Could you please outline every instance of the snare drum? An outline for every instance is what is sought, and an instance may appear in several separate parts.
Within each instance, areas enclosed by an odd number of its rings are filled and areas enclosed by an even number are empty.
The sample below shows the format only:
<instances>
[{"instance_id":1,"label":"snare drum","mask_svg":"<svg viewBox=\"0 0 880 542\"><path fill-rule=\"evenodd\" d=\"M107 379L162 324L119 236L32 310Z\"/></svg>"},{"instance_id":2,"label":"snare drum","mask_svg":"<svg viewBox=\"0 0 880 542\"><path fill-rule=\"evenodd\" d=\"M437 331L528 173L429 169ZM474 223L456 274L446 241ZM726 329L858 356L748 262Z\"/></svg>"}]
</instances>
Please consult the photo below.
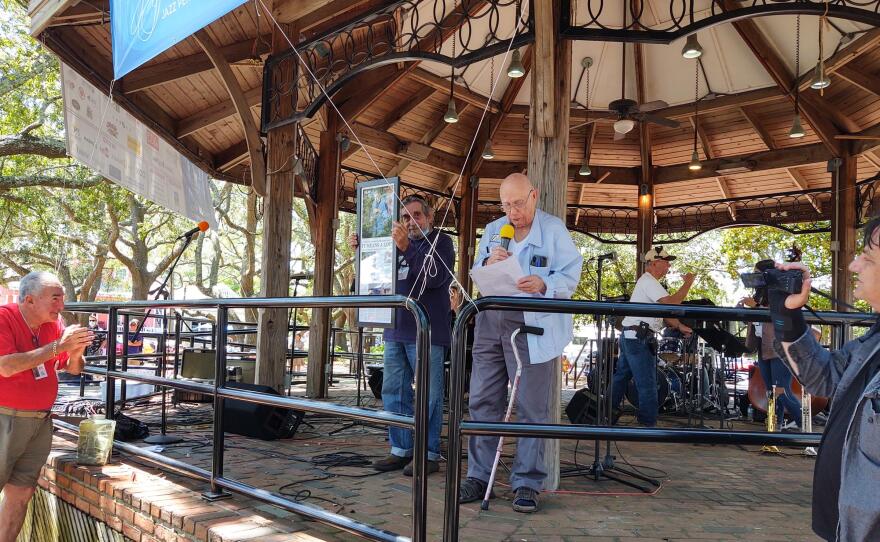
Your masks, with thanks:
<instances>
[{"instance_id":1,"label":"snare drum","mask_svg":"<svg viewBox=\"0 0 880 542\"><path fill-rule=\"evenodd\" d=\"M677 403L681 400L682 386L682 381L679 375L675 371L670 368L656 368L656 374L657 382L658 412L670 410L675 410ZM628 384L625 394L627 401L638 409L638 392L633 378Z\"/></svg>"},{"instance_id":2,"label":"snare drum","mask_svg":"<svg viewBox=\"0 0 880 542\"><path fill-rule=\"evenodd\" d=\"M683 348L682 340L678 338L666 337L661 340L658 345L657 356L668 363L676 363L681 359Z\"/></svg>"}]
</instances>

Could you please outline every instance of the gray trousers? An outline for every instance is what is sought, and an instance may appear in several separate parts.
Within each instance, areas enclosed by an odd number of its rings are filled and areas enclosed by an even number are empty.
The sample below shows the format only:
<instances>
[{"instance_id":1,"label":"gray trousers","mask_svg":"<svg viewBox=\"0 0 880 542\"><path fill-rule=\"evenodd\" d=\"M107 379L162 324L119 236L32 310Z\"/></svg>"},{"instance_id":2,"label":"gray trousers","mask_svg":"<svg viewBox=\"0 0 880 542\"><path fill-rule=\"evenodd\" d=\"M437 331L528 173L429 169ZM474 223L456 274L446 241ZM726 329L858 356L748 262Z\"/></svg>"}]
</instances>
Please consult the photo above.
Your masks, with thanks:
<instances>
[{"instance_id":1,"label":"gray trousers","mask_svg":"<svg viewBox=\"0 0 880 542\"><path fill-rule=\"evenodd\" d=\"M473 349L473 365L470 385L469 402L470 417L474 421L503 421L508 401L507 390L509 382L513 382L516 370L516 361L511 347L510 336L515 329L524 324L522 312L496 311L483 311L477 315ZM515 342L523 365L516 400L515 419L520 422L549 423L549 404L548 397L555 382L554 363L530 364L526 334L520 334ZM529 438L519 438L510 479L512 488L528 487L540 492L547 474L544 464L545 443L543 439ZM498 437L472 436L468 441L468 471L467 476L488 482L497 447Z\"/></svg>"}]
</instances>

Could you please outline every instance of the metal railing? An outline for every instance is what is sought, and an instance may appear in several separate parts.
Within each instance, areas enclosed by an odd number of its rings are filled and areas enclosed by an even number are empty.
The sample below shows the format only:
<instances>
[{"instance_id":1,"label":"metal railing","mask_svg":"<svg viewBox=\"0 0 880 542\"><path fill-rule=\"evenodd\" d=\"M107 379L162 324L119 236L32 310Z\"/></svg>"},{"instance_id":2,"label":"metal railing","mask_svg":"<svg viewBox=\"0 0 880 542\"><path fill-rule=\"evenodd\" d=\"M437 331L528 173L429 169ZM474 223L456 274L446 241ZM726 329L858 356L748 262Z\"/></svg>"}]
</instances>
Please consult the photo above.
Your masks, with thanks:
<instances>
[{"instance_id":1,"label":"metal railing","mask_svg":"<svg viewBox=\"0 0 880 542\"><path fill-rule=\"evenodd\" d=\"M449 402L448 455L444 517L443 541L454 542L459 539L459 492L461 483L462 443L463 436L493 436L591 440L611 440L668 443L687 443L761 445L818 446L821 438L820 433L775 433L740 431L651 428L630 428L607 426L572 425L555 423L531 423L463 421L466 334L470 320L480 311L491 310L583 314L610 316L640 316L658 318L688 318L702 320L764 322L770 321L769 311L756 309L633 303L619 303L554 299L506 297L485 297L464 305L458 314L453 331ZM847 335L846 330L853 325L871 325L877 315L821 312L807 317L808 322L841 326L845 330L837 336Z\"/></svg>"},{"instance_id":2,"label":"metal railing","mask_svg":"<svg viewBox=\"0 0 880 542\"><path fill-rule=\"evenodd\" d=\"M296 502L282 495L248 485L224 475L223 403L228 399L328 415L414 430L412 541L426 542L427 492L427 441L430 328L426 310L419 302L399 295L389 296L368 296L214 299L187 301L144 301L124 303L71 303L64 310L72 312L108 312L110 325L114 327L122 312L132 309L193 308L217 309L215 374L213 385L169 379L163 376L135 375L117 369L116 333L110 332L107 337L107 364L106 368L86 367L85 372L105 377L107 382L105 399L107 416L113 416L115 402L115 380L133 381L214 396L214 406L211 471L128 444L114 441L116 448L211 483L209 498L223 496L226 489L266 502L300 515L371 540L400 542L411 539L328 511ZM234 308L333 308L338 307L379 308L403 307L412 313L416 321L417 353L414 417L320 401L259 393L226 387L227 337L236 331L228 329L228 310ZM76 431L73 426L56 421L59 427Z\"/></svg>"}]
</instances>

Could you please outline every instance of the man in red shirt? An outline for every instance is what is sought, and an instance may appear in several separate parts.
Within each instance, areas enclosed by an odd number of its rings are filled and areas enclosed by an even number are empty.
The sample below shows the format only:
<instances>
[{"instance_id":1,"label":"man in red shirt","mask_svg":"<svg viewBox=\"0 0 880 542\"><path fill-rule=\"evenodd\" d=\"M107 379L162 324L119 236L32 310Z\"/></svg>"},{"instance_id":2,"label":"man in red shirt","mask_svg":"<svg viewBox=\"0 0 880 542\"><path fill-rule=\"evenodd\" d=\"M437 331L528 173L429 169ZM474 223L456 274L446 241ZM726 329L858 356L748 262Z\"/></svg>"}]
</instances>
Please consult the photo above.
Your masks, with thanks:
<instances>
[{"instance_id":1,"label":"man in red shirt","mask_svg":"<svg viewBox=\"0 0 880 542\"><path fill-rule=\"evenodd\" d=\"M0 486L5 497L0 505L0 542L13 542L19 533L29 501L35 490L37 479L51 448L52 426L49 412L56 399L58 390L57 369L78 375L83 367L83 352L92 340L91 331L78 325L64 326L60 313L64 307L64 290L56 276L46 272L31 272L20 281L18 303L0 306Z\"/></svg>"}]
</instances>

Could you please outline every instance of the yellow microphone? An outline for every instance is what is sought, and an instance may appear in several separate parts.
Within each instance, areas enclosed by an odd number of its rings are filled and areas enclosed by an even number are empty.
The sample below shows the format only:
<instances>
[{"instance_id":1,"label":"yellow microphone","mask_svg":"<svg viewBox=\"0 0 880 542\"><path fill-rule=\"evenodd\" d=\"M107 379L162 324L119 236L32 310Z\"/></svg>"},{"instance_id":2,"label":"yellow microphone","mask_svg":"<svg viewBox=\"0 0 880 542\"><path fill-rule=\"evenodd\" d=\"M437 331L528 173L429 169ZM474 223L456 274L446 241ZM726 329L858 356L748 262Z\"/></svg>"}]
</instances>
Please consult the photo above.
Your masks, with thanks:
<instances>
[{"instance_id":1,"label":"yellow microphone","mask_svg":"<svg viewBox=\"0 0 880 542\"><path fill-rule=\"evenodd\" d=\"M501 241L501 247L508 251L509 245L514 236L515 231L514 227L510 224L506 224L501 227L499 234Z\"/></svg>"}]
</instances>

